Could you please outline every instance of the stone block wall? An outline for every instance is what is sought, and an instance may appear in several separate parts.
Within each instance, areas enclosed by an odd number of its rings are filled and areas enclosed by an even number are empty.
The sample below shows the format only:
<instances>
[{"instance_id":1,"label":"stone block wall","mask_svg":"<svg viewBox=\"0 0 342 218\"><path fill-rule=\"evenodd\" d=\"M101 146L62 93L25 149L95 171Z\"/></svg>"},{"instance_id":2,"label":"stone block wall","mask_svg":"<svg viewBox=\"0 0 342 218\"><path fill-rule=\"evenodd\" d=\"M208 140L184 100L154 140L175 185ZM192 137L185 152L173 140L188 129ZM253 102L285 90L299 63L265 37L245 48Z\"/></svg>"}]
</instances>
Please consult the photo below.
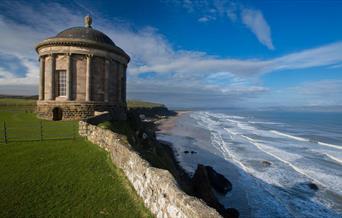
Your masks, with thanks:
<instances>
[{"instance_id":1,"label":"stone block wall","mask_svg":"<svg viewBox=\"0 0 342 218\"><path fill-rule=\"evenodd\" d=\"M79 121L79 134L87 138L88 140L109 152L112 162L123 171L130 182L138 194L143 200L146 207L149 208L154 215L159 218L166 217L179 218L187 217L206 218L221 217L216 210L206 205L204 202L197 198L188 195L182 191L181 191L172 175L166 170L151 167L148 162L141 158L126 141L123 136L90 124L84 121Z\"/></svg>"},{"instance_id":2,"label":"stone block wall","mask_svg":"<svg viewBox=\"0 0 342 218\"><path fill-rule=\"evenodd\" d=\"M70 101L38 101L36 111L38 117L42 119L46 119L51 120L53 119L53 109L57 107L62 109L62 120L80 120L92 117L94 116L96 111L108 111L111 115L114 120L126 120L126 108L123 106L109 105L101 103L76 102Z\"/></svg>"}]
</instances>

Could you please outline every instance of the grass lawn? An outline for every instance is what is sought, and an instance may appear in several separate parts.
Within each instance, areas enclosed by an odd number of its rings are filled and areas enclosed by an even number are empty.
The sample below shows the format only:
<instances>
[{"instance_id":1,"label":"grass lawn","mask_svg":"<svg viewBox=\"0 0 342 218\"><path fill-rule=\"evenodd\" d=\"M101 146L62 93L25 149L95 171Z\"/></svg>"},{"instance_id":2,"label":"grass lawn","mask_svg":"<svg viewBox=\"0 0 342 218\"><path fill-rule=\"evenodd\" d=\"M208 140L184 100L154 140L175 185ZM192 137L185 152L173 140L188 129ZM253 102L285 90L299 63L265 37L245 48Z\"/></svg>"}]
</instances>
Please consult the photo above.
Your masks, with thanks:
<instances>
[{"instance_id":1,"label":"grass lawn","mask_svg":"<svg viewBox=\"0 0 342 218\"><path fill-rule=\"evenodd\" d=\"M46 139L57 139L78 137L78 122L74 121L59 121L59 122L44 120L38 120L35 114L19 107L15 110L8 110L8 106L0 106L0 142L4 142L4 123L5 121L7 138L9 142L18 141L37 140L38 142L41 138Z\"/></svg>"},{"instance_id":2,"label":"grass lawn","mask_svg":"<svg viewBox=\"0 0 342 218\"><path fill-rule=\"evenodd\" d=\"M161 104L149 102L137 100L128 100L127 103L127 107L130 108L146 108L161 107L165 105Z\"/></svg>"},{"instance_id":3,"label":"grass lawn","mask_svg":"<svg viewBox=\"0 0 342 218\"><path fill-rule=\"evenodd\" d=\"M0 98L0 105L20 105L18 106L25 105L34 105L36 104L36 100L30 99L11 98Z\"/></svg>"},{"instance_id":4,"label":"grass lawn","mask_svg":"<svg viewBox=\"0 0 342 218\"><path fill-rule=\"evenodd\" d=\"M121 217L152 217L151 213L145 208L142 201L138 196L122 172L112 164L107 153L83 138L77 137L76 140L60 140L21 142L0 143L0 217ZM15 137L24 138L36 134L35 132L19 131L24 126L34 126L40 122L33 113L28 113L23 110L9 111L6 106L5 110L0 110L0 122L4 121L13 129L17 128ZM55 132L63 134L68 131L68 127L72 126L76 123L72 121L66 122L62 121L52 122L44 121L45 124L58 128Z\"/></svg>"}]
</instances>

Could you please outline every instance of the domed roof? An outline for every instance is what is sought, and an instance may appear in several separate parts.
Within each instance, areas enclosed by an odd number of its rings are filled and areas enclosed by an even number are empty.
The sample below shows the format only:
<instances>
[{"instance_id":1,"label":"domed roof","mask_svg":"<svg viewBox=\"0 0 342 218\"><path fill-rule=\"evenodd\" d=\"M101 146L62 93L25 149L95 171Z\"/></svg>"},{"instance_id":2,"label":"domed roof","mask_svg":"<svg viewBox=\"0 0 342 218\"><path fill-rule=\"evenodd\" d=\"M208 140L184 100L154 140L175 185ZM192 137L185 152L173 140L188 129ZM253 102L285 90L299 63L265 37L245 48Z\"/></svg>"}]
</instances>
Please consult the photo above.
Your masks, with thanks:
<instances>
[{"instance_id":1,"label":"domed roof","mask_svg":"<svg viewBox=\"0 0 342 218\"><path fill-rule=\"evenodd\" d=\"M94 29L90 27L71 27L73 28L69 28L59 33L54 37L53 37L49 39L56 38L66 38L81 39L90 40L99 43L107 44L113 46L115 46L115 43L106 35L100 31Z\"/></svg>"},{"instance_id":2,"label":"domed roof","mask_svg":"<svg viewBox=\"0 0 342 218\"><path fill-rule=\"evenodd\" d=\"M102 49L116 53L125 56L129 60L129 56L120 48L105 34L91 27L92 19L89 15L84 18L85 27L74 27L66 29L56 35L56 36L48 38L39 43L36 47L36 51L43 47L55 45L80 46L90 47Z\"/></svg>"}]
</instances>

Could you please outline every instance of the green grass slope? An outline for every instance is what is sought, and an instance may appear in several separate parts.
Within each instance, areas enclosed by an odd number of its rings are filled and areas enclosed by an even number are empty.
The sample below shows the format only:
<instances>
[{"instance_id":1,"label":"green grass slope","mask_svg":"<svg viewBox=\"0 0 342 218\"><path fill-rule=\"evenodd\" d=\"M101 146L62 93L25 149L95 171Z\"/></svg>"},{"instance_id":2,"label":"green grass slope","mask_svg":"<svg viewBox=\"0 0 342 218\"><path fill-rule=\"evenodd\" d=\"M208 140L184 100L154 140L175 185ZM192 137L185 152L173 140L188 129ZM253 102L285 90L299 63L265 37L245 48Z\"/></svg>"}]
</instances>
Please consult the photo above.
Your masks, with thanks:
<instances>
[{"instance_id":1,"label":"green grass slope","mask_svg":"<svg viewBox=\"0 0 342 218\"><path fill-rule=\"evenodd\" d=\"M0 143L0 217L121 217L152 217L151 213L145 208L142 201L138 196L122 172L111 163L108 153L80 137L76 137L76 140L51 140L18 142ZM28 112L19 107L9 110L7 106L0 106L0 126L5 121L13 139L27 139L36 138L40 134L38 129L40 122L33 113ZM73 128L77 121L61 121L57 122L43 121L46 130L45 134L50 136L55 135L65 135L72 134Z\"/></svg>"},{"instance_id":2,"label":"green grass slope","mask_svg":"<svg viewBox=\"0 0 342 218\"><path fill-rule=\"evenodd\" d=\"M96 146L82 139L74 140L33 142L0 144L0 158L1 162L0 169L0 217L100 217L104 216L109 217L151 217L150 213L145 209L142 202L131 187L121 171L112 165L106 152L100 149Z\"/></svg>"}]
</instances>

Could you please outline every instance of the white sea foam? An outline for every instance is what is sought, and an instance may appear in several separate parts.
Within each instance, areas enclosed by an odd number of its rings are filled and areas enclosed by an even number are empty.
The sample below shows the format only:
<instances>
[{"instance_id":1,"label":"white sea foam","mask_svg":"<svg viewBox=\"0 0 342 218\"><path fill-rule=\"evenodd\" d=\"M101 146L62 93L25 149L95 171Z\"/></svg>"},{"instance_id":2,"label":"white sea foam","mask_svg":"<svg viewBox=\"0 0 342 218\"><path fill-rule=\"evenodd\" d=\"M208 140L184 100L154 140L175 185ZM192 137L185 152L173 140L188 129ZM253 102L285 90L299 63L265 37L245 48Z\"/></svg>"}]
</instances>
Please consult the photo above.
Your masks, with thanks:
<instances>
[{"instance_id":1,"label":"white sea foam","mask_svg":"<svg viewBox=\"0 0 342 218\"><path fill-rule=\"evenodd\" d=\"M221 119L222 118L236 119L241 120L246 119L245 117L233 115L228 115L220 113L212 113L204 112L207 114L213 117Z\"/></svg>"},{"instance_id":2,"label":"white sea foam","mask_svg":"<svg viewBox=\"0 0 342 218\"><path fill-rule=\"evenodd\" d=\"M238 133L230 129L226 128L223 129L228 132L228 133L233 135L237 135Z\"/></svg>"},{"instance_id":3,"label":"white sea foam","mask_svg":"<svg viewBox=\"0 0 342 218\"><path fill-rule=\"evenodd\" d=\"M248 123L255 124L262 124L277 125L283 125L285 124L275 122L271 122L261 121L248 121Z\"/></svg>"},{"instance_id":4,"label":"white sea foam","mask_svg":"<svg viewBox=\"0 0 342 218\"><path fill-rule=\"evenodd\" d=\"M325 155L336 162L340 164L342 164L342 159L338 158L326 153L323 154Z\"/></svg>"},{"instance_id":5,"label":"white sea foam","mask_svg":"<svg viewBox=\"0 0 342 218\"><path fill-rule=\"evenodd\" d=\"M306 173L305 172L304 170L296 166L289 161L286 160L266 150L264 145L249 137L242 135L240 136L246 139L253 144L259 149L265 153L277 159L286 164L292 168L299 173L303 175L321 185L325 187L325 185L323 184L315 178Z\"/></svg>"},{"instance_id":6,"label":"white sea foam","mask_svg":"<svg viewBox=\"0 0 342 218\"><path fill-rule=\"evenodd\" d=\"M223 115L225 116L232 119L238 119L241 120L246 118L244 117L238 116L228 115Z\"/></svg>"},{"instance_id":7,"label":"white sea foam","mask_svg":"<svg viewBox=\"0 0 342 218\"><path fill-rule=\"evenodd\" d=\"M241 122L239 121L227 118L225 118L225 120L235 124L239 124Z\"/></svg>"},{"instance_id":8,"label":"white sea foam","mask_svg":"<svg viewBox=\"0 0 342 218\"><path fill-rule=\"evenodd\" d=\"M304 138L300 137L287 134L274 130L270 130L270 132L275 134L281 136L293 139L300 141L304 141L308 142L311 140Z\"/></svg>"},{"instance_id":9,"label":"white sea foam","mask_svg":"<svg viewBox=\"0 0 342 218\"><path fill-rule=\"evenodd\" d=\"M319 146L320 145L326 146L338 149L342 149L342 146L331 144L322 142L318 142Z\"/></svg>"}]
</instances>

